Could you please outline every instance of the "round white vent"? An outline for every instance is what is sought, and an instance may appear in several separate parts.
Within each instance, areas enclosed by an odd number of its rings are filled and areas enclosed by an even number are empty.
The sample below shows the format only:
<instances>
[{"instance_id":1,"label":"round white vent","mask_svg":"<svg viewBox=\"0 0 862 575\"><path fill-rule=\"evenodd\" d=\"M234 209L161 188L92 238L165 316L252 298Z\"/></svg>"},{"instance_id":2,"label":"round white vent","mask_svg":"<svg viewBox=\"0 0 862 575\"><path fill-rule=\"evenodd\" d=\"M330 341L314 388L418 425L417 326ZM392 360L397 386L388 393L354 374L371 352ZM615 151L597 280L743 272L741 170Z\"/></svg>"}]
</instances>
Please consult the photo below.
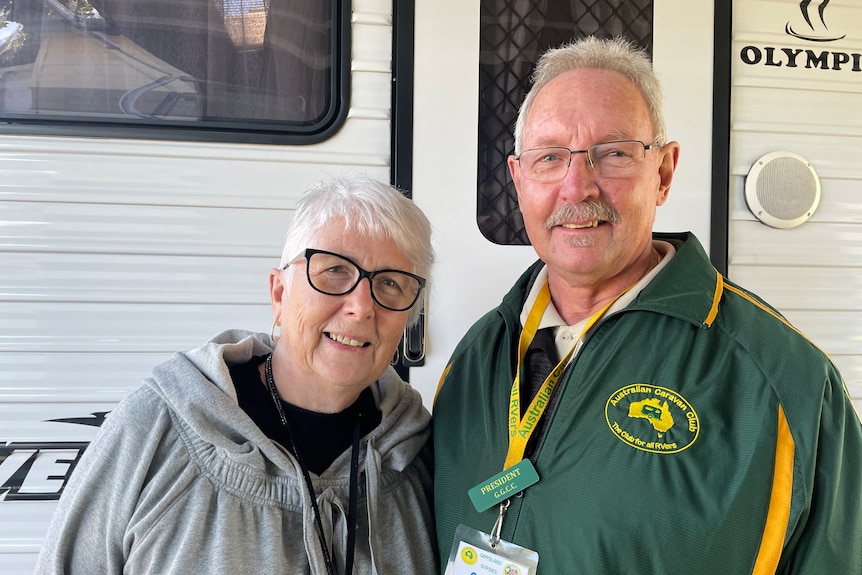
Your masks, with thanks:
<instances>
[{"instance_id":1,"label":"round white vent","mask_svg":"<svg viewBox=\"0 0 862 575\"><path fill-rule=\"evenodd\" d=\"M749 209L758 220L772 227L785 229L799 226L812 216L819 204L821 193L820 181L810 162L797 154L785 151L777 151L764 155L751 167L745 182L745 198Z\"/></svg>"}]
</instances>

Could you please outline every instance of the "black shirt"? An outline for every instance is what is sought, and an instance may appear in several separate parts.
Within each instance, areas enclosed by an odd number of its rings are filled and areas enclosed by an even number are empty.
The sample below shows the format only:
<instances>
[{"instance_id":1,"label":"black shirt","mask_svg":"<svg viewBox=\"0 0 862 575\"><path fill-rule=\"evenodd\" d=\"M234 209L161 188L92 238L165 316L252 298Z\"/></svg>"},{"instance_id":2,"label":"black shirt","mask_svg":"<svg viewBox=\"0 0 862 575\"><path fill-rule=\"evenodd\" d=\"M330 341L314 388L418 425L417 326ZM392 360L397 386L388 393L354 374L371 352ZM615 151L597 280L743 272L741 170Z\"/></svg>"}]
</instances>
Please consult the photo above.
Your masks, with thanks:
<instances>
[{"instance_id":1,"label":"black shirt","mask_svg":"<svg viewBox=\"0 0 862 575\"><path fill-rule=\"evenodd\" d=\"M319 475L329 467L335 459L352 446L355 419L360 418L360 432L363 437L380 423L382 415L376 405L370 388L365 388L356 402L339 413L329 414L309 411L280 400L286 417L289 422L299 454L311 472ZM266 356L256 356L246 363L229 366L230 374L237 392L239 405L268 437L293 453L293 446L287 429L283 425L268 388L261 379L258 366L265 361Z\"/></svg>"}]
</instances>

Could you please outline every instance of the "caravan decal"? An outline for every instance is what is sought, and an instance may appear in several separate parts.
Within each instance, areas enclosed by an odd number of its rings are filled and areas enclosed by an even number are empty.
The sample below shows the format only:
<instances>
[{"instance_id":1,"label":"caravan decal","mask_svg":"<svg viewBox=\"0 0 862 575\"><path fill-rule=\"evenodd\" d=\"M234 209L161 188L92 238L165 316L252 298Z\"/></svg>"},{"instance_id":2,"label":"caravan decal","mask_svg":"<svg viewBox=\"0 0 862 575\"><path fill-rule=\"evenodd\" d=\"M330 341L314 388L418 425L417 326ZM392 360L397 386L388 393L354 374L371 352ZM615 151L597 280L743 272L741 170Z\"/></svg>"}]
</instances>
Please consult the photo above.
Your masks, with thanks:
<instances>
[{"instance_id":1,"label":"caravan decal","mask_svg":"<svg viewBox=\"0 0 862 575\"><path fill-rule=\"evenodd\" d=\"M89 444L88 442L11 442L0 444L0 502L17 501L35 501L58 500L77 463Z\"/></svg>"},{"instance_id":2,"label":"caravan decal","mask_svg":"<svg viewBox=\"0 0 862 575\"><path fill-rule=\"evenodd\" d=\"M749 45L742 48L740 52L740 58L746 65L755 65L762 64L766 66L796 68L832 70L850 70L854 72L862 72L862 54L831 51L817 51L809 49L792 48L762 47Z\"/></svg>"},{"instance_id":3,"label":"caravan decal","mask_svg":"<svg viewBox=\"0 0 862 575\"><path fill-rule=\"evenodd\" d=\"M46 420L51 422L70 423L97 427L101 427L105 420L109 412L92 412L89 417L61 418L58 419Z\"/></svg>"},{"instance_id":4,"label":"caravan decal","mask_svg":"<svg viewBox=\"0 0 862 575\"><path fill-rule=\"evenodd\" d=\"M738 56L745 65L760 65L776 68L862 72L862 53L849 51L794 47L745 45L741 49ZM821 44L827 42L834 42L844 39L848 34L831 32L827 24L826 11L829 0L803 0L798 3L794 1L794 13L797 9L802 15L793 17L793 21L788 20L784 28L785 33L795 39Z\"/></svg>"},{"instance_id":5,"label":"caravan decal","mask_svg":"<svg viewBox=\"0 0 862 575\"><path fill-rule=\"evenodd\" d=\"M802 0L799 5L800 10L810 32L798 32L794 30L789 20L785 27L785 32L790 35L800 39L816 42L828 42L840 40L844 38L846 34L838 36L829 33L824 16L825 9L830 0L821 0L817 7L818 19L812 20L808 10L812 0Z\"/></svg>"},{"instance_id":6,"label":"caravan decal","mask_svg":"<svg viewBox=\"0 0 862 575\"><path fill-rule=\"evenodd\" d=\"M88 441L26 442L0 442L0 503L15 501L45 501L58 500L82 455L89 445ZM105 420L109 412L93 412L89 416L53 419L46 421L100 427Z\"/></svg>"}]
</instances>

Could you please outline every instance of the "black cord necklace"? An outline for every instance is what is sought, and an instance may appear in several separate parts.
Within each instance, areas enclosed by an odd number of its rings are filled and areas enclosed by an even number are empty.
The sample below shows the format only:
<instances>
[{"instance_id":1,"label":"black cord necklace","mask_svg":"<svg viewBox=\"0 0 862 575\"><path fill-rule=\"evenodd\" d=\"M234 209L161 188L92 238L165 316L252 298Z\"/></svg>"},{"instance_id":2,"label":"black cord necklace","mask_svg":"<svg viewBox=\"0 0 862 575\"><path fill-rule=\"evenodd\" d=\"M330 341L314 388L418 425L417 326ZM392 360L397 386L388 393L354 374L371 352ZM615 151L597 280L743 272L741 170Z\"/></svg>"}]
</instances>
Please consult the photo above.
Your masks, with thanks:
<instances>
[{"instance_id":1,"label":"black cord necklace","mask_svg":"<svg viewBox=\"0 0 862 575\"><path fill-rule=\"evenodd\" d=\"M297 447L291 427L282 407L272 372L272 353L266 357L265 366L266 383L274 402L282 424L286 428L291 444L292 451L300 465L310 497L314 515L317 532L325 562L328 575L336 575L335 567L331 558L331 553L326 543L314 489L308 469ZM351 468L349 489L347 545L345 563L345 575L350 575L353 570L353 565L357 522L358 476L358 467L360 435L360 424L361 412L358 412L354 427L351 457Z\"/></svg>"}]
</instances>

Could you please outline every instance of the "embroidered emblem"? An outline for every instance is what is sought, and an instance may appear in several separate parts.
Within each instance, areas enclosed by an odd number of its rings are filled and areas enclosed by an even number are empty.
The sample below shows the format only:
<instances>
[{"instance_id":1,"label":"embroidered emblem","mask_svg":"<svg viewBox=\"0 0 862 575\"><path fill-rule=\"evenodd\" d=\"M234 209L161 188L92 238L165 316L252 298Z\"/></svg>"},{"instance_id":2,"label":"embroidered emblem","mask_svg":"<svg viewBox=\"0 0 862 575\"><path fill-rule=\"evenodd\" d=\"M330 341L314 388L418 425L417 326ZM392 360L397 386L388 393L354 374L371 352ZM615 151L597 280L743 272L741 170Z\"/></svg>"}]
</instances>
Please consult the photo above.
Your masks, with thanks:
<instances>
[{"instance_id":1,"label":"embroidered emblem","mask_svg":"<svg viewBox=\"0 0 862 575\"><path fill-rule=\"evenodd\" d=\"M700 429L700 423L697 414L689 402L678 393L668 388L646 384L638 383L626 386L614 392L607 401L605 409L606 420L612 432L623 442L637 449L654 453L677 453L690 447L697 439Z\"/></svg>"}]
</instances>

